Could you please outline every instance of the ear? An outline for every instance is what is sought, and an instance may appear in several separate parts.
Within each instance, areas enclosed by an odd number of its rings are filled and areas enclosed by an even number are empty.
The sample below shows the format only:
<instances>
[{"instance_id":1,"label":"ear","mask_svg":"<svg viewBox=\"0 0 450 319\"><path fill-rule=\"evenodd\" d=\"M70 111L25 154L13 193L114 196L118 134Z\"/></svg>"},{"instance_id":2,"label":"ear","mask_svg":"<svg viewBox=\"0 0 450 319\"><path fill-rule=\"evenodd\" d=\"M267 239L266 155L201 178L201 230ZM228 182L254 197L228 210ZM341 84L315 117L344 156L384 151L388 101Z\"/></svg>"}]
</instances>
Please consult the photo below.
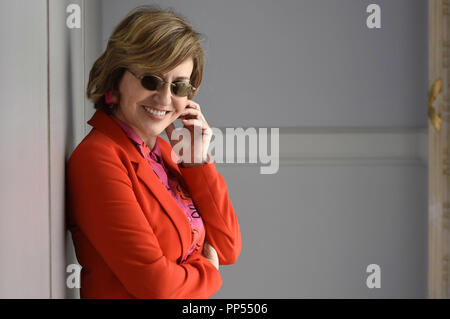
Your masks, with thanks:
<instances>
[{"instance_id":1,"label":"ear","mask_svg":"<svg viewBox=\"0 0 450 319\"><path fill-rule=\"evenodd\" d=\"M113 94L113 91L108 91L105 95L105 100L106 104L111 105L118 104L118 96L117 98L115 91Z\"/></svg>"},{"instance_id":2,"label":"ear","mask_svg":"<svg viewBox=\"0 0 450 319\"><path fill-rule=\"evenodd\" d=\"M111 98L112 102L112 104L118 104L119 100L118 96L115 94L118 94L114 92Z\"/></svg>"}]
</instances>

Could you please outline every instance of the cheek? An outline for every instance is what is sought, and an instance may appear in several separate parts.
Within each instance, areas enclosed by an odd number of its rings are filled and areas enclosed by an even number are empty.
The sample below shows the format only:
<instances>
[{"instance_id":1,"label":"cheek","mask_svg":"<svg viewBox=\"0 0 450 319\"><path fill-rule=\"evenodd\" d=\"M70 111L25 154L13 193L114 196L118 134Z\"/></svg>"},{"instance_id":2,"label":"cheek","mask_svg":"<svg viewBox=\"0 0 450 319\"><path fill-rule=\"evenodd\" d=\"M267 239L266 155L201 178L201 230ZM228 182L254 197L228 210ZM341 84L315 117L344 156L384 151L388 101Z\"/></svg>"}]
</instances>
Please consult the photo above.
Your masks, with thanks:
<instances>
[{"instance_id":1,"label":"cheek","mask_svg":"<svg viewBox=\"0 0 450 319\"><path fill-rule=\"evenodd\" d=\"M174 111L171 117L170 122L172 122L172 124L175 120L180 118L180 116L183 112L185 108L183 107L184 108L177 109Z\"/></svg>"},{"instance_id":2,"label":"cheek","mask_svg":"<svg viewBox=\"0 0 450 319\"><path fill-rule=\"evenodd\" d=\"M182 113L185 109L187 104L187 100L182 100L184 101L177 101L176 105L175 103L174 106L175 108L177 113Z\"/></svg>"},{"instance_id":3,"label":"cheek","mask_svg":"<svg viewBox=\"0 0 450 319\"><path fill-rule=\"evenodd\" d=\"M169 121L173 122L181 115L182 111L181 110L179 111L173 112L172 117L171 115L171 120Z\"/></svg>"}]
</instances>

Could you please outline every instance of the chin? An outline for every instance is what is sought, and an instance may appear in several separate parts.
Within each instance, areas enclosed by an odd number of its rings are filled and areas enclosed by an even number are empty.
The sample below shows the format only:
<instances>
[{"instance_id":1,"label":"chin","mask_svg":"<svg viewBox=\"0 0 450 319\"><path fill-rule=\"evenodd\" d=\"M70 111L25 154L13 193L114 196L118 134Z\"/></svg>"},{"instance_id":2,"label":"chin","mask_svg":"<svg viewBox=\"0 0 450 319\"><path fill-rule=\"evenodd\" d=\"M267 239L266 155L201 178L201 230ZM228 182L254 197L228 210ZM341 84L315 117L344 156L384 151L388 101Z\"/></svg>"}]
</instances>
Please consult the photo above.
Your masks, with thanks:
<instances>
[{"instance_id":1,"label":"chin","mask_svg":"<svg viewBox=\"0 0 450 319\"><path fill-rule=\"evenodd\" d=\"M150 134L154 136L158 136L162 134L163 133L165 133L165 131L168 126L169 125L166 125L161 128L162 129L152 130L152 132Z\"/></svg>"}]
</instances>

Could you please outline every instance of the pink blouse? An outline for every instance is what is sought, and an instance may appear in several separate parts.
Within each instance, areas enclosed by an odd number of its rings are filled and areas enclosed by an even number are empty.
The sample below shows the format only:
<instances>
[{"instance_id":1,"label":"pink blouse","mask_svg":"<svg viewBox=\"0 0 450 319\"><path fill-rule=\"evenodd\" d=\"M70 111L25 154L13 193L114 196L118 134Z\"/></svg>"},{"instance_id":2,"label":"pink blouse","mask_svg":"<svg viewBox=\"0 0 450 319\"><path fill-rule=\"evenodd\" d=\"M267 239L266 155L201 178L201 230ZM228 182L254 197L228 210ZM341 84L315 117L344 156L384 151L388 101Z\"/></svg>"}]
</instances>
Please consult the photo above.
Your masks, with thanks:
<instances>
[{"instance_id":1,"label":"pink blouse","mask_svg":"<svg viewBox=\"0 0 450 319\"><path fill-rule=\"evenodd\" d=\"M144 157L169 192L183 210L191 226L192 234L192 244L186 255L180 263L184 263L190 255L191 255L196 251L198 251L205 239L205 231L202 219L194 204L190 195L187 189L166 167L162 158L161 151L157 141L152 151L135 132L124 122L112 115L111 117L114 119L126 134L133 142L142 156Z\"/></svg>"}]
</instances>

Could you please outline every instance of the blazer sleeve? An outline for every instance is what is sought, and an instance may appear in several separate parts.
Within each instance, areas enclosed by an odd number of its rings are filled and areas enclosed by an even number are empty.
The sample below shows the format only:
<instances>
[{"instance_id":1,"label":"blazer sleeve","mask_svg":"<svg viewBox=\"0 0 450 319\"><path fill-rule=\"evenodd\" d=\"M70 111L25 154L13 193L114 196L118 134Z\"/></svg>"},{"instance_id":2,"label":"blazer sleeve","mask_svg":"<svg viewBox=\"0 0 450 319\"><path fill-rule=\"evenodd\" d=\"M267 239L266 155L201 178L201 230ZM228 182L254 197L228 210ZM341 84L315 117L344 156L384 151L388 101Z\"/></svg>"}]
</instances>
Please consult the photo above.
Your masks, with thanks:
<instances>
[{"instance_id":1,"label":"blazer sleeve","mask_svg":"<svg viewBox=\"0 0 450 319\"><path fill-rule=\"evenodd\" d=\"M236 214L230 200L225 180L217 170L214 162L208 153L208 162L198 166L192 167L183 167L180 163L178 166L195 204L200 213L205 225L207 241L217 250L220 265L227 265L235 263L241 251L241 233Z\"/></svg>"},{"instance_id":2,"label":"blazer sleeve","mask_svg":"<svg viewBox=\"0 0 450 319\"><path fill-rule=\"evenodd\" d=\"M199 254L192 256L185 264L178 264L166 258L163 254L158 241L141 208L134 194L131 181L125 166L121 161L120 156L112 147L104 145L96 145L73 153L68 165L68 183L70 207L75 222L130 294L138 298L209 298L218 291L222 283L220 273L206 258Z\"/></svg>"}]
</instances>

